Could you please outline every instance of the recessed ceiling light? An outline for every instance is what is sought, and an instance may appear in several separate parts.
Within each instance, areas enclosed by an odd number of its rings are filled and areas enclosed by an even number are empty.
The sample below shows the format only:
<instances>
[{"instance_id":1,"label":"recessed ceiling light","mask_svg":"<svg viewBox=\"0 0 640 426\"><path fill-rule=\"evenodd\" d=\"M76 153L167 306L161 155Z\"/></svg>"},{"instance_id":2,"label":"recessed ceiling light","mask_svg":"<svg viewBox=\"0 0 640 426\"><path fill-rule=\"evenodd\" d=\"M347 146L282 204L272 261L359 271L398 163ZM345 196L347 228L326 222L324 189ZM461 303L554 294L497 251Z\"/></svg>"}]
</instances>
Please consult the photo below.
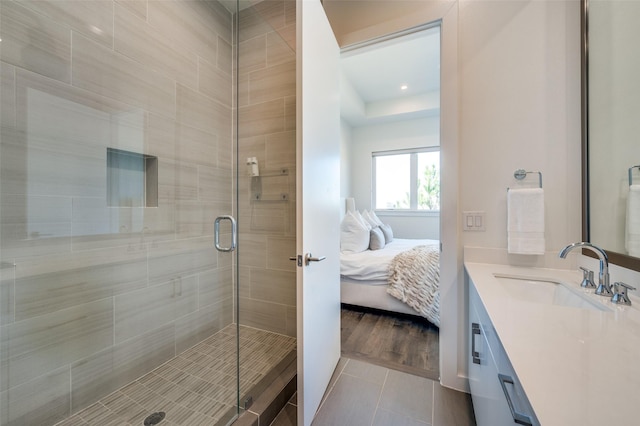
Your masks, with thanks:
<instances>
[{"instance_id":1,"label":"recessed ceiling light","mask_svg":"<svg viewBox=\"0 0 640 426\"><path fill-rule=\"evenodd\" d=\"M399 88L401 88L402 91L403 89L403 91L408 89L408 86L407 85L403 85Z\"/></svg>"}]
</instances>

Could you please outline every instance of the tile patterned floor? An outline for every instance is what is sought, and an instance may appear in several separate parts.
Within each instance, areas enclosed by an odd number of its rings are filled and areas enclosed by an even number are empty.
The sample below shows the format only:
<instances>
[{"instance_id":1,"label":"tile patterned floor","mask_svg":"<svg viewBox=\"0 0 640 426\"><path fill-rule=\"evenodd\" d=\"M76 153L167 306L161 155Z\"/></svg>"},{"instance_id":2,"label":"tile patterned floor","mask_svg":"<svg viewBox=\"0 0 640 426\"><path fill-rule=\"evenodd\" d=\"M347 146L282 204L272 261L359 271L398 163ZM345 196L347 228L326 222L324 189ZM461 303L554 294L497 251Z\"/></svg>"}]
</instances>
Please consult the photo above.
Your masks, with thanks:
<instances>
[{"instance_id":1,"label":"tile patterned floor","mask_svg":"<svg viewBox=\"0 0 640 426\"><path fill-rule=\"evenodd\" d=\"M146 417L155 412L166 412L166 417L159 425L166 426L188 426L223 424L233 416L236 397L235 358L236 349L235 326L231 325L135 381L114 392L56 426L80 426L89 425L112 426L143 425ZM240 333L240 393L244 395L258 384L265 375L296 347L296 339L286 336L241 326Z\"/></svg>"},{"instance_id":2,"label":"tile patterned floor","mask_svg":"<svg viewBox=\"0 0 640 426\"><path fill-rule=\"evenodd\" d=\"M441 387L436 381L352 359L341 358L313 422L312 426L335 426L340 425L361 426L475 426L475 421L470 396L466 394ZM294 396L275 419L271 426L296 426L296 401Z\"/></svg>"}]
</instances>

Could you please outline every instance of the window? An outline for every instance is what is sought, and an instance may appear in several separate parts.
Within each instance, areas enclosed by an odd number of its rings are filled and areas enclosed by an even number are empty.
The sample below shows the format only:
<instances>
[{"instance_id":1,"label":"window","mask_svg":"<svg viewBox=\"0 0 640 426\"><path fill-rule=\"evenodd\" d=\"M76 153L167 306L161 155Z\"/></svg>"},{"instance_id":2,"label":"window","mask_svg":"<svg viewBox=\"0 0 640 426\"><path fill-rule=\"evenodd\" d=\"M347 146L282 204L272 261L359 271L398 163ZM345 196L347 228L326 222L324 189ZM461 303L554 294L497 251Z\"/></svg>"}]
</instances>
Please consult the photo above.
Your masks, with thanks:
<instances>
[{"instance_id":1,"label":"window","mask_svg":"<svg viewBox=\"0 0 640 426\"><path fill-rule=\"evenodd\" d=\"M434 148L420 148L408 150L377 152L372 153L373 187L373 204L376 210L399 210L423 212L440 210L440 151L438 146Z\"/></svg>"}]
</instances>

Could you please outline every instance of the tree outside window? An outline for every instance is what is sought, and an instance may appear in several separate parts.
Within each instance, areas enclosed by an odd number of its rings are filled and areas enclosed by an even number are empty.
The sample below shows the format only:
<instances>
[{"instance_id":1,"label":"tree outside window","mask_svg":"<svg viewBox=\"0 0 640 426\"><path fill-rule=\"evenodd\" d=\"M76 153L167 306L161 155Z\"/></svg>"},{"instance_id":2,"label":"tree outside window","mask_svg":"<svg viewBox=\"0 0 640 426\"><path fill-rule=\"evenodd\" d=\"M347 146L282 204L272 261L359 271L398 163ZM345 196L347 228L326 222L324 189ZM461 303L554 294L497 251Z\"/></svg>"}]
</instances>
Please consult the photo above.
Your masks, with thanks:
<instances>
[{"instance_id":1,"label":"tree outside window","mask_svg":"<svg viewBox=\"0 0 640 426\"><path fill-rule=\"evenodd\" d=\"M440 211L440 173L439 148L423 148L419 149L373 153L374 195L374 209L383 210L436 211Z\"/></svg>"}]
</instances>

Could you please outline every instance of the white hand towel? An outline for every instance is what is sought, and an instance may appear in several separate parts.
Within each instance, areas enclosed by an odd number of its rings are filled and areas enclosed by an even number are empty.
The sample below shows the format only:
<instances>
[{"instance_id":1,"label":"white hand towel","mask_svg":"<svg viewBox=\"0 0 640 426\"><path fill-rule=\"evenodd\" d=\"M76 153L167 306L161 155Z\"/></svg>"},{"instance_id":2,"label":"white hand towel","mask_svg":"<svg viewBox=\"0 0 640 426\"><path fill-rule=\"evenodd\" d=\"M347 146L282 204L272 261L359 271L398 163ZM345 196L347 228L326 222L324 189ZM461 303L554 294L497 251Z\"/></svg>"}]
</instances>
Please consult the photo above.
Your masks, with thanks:
<instances>
[{"instance_id":1,"label":"white hand towel","mask_svg":"<svg viewBox=\"0 0 640 426\"><path fill-rule=\"evenodd\" d=\"M635 257L640 257L640 185L634 184L629 187L629 191L627 199L626 226L626 240L625 244L628 254Z\"/></svg>"},{"instance_id":2,"label":"white hand towel","mask_svg":"<svg viewBox=\"0 0 640 426\"><path fill-rule=\"evenodd\" d=\"M508 253L515 254L528 254L539 255L544 254L545 250L544 201L544 193L542 188L521 188L519 189L510 189L507 196L508 212Z\"/></svg>"}]
</instances>

